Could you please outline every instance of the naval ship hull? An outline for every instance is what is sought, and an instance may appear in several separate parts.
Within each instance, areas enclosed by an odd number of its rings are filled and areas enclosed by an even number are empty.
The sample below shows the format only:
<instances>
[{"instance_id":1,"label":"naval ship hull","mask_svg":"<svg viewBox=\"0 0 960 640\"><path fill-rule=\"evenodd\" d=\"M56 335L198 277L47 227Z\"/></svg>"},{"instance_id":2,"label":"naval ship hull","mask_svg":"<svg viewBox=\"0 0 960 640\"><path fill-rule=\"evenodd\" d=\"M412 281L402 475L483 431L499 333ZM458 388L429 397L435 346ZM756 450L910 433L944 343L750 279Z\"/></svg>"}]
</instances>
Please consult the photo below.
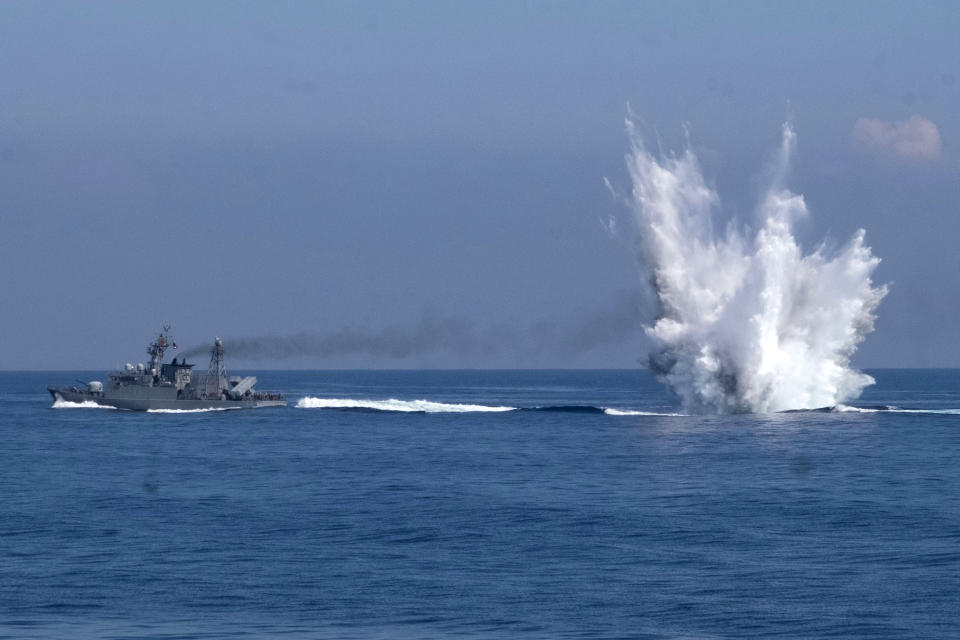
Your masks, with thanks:
<instances>
[{"instance_id":1,"label":"naval ship hull","mask_svg":"<svg viewBox=\"0 0 960 640\"><path fill-rule=\"evenodd\" d=\"M75 389L49 387L48 390L55 401L60 400L78 403L93 402L99 405L119 409L135 411L164 410L192 410L249 409L269 407L287 406L286 400L260 399L226 400L218 399L185 399L146 397L107 397L103 395Z\"/></svg>"},{"instance_id":2,"label":"naval ship hull","mask_svg":"<svg viewBox=\"0 0 960 640\"><path fill-rule=\"evenodd\" d=\"M246 409L287 406L284 395L276 392L258 392L254 387L257 381L255 376L227 376L224 360L224 349L220 338L215 339L211 352L210 367L207 372L193 372L194 364L188 364L185 357L178 361L175 356L169 364L162 361L167 348L179 348L168 333L170 326L165 324L160 334L147 348L147 354L151 356L149 364L126 364L124 368L110 373L106 384L100 381L80 382L87 388L69 387L47 387L55 401L60 400L76 403L93 403L101 406L134 411L183 411L233 409Z\"/></svg>"}]
</instances>

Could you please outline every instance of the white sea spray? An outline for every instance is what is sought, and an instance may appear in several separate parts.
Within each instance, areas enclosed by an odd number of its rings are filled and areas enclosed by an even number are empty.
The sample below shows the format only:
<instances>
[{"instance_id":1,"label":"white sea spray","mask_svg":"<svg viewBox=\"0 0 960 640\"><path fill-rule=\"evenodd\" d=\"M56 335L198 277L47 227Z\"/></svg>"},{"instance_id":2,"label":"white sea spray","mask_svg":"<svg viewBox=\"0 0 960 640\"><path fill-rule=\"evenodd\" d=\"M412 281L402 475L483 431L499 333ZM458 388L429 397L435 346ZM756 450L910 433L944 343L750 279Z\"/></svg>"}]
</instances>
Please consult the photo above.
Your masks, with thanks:
<instances>
[{"instance_id":1,"label":"white sea spray","mask_svg":"<svg viewBox=\"0 0 960 640\"><path fill-rule=\"evenodd\" d=\"M68 401L58 395L51 407L57 409L102 409L113 410L117 408L112 406L102 405L90 400L79 402Z\"/></svg>"},{"instance_id":2,"label":"white sea spray","mask_svg":"<svg viewBox=\"0 0 960 640\"><path fill-rule=\"evenodd\" d=\"M832 406L857 397L874 379L850 367L850 357L874 325L875 311L888 288L872 285L871 276L879 262L864 242L864 230L860 230L838 251L830 252L823 246L805 254L792 233L794 221L807 214L806 201L783 186L796 136L790 124L783 125L782 140L771 182L758 204L759 222L755 233L731 223L722 233L713 228L721 199L705 180L696 156L689 146L681 153L652 155L631 120L627 124L632 148L626 160L633 184L631 206L638 230L638 257L656 292L658 307L655 321L645 329L654 346L650 358L651 368L678 394L686 410L700 412L764 412Z\"/></svg>"},{"instance_id":3,"label":"white sea spray","mask_svg":"<svg viewBox=\"0 0 960 640\"><path fill-rule=\"evenodd\" d=\"M515 407L436 402L422 399L414 400L403 400L395 399L377 400L342 398L321 398L308 396L298 400L296 408L345 409L365 409L381 411L402 412L443 413L503 412L516 410Z\"/></svg>"}]
</instances>

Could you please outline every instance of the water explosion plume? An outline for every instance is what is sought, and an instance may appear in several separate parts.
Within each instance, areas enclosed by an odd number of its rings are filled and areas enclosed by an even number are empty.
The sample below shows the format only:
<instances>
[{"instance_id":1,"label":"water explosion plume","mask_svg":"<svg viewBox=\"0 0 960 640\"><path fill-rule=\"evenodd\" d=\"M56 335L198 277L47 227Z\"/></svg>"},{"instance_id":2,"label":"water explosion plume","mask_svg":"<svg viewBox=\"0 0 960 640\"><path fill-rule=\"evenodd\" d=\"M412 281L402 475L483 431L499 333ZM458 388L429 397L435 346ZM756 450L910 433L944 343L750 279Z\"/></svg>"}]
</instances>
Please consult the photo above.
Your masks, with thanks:
<instances>
[{"instance_id":1,"label":"water explosion plume","mask_svg":"<svg viewBox=\"0 0 960 640\"><path fill-rule=\"evenodd\" d=\"M791 232L794 221L808 213L803 198L782 186L796 136L791 126L785 123L773 178L760 202L758 230L753 234L730 224L722 234L714 231L714 217L721 204L717 192L706 184L696 155L688 148L682 153L653 157L632 122L627 122L632 148L626 159L633 184L631 206L639 230L638 255L654 288L658 305L655 322L645 330L653 343L650 367L676 392L687 410L703 412L763 412L831 406L856 397L874 379L850 368L850 358L875 322L874 312L887 291L885 286L874 287L870 276L880 262L864 243L864 231L859 229L843 248L829 255L823 246L805 255Z\"/></svg>"}]
</instances>

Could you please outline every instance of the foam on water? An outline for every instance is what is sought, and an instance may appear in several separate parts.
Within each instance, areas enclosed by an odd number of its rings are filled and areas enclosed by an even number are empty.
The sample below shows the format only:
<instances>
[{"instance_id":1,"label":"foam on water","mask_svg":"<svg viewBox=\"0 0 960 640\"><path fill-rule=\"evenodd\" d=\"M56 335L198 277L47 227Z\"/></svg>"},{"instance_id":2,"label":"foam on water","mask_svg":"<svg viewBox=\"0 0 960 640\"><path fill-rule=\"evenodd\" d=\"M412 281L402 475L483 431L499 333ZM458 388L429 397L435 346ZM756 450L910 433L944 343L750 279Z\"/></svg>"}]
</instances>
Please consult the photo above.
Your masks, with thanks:
<instances>
[{"instance_id":1,"label":"foam on water","mask_svg":"<svg viewBox=\"0 0 960 640\"><path fill-rule=\"evenodd\" d=\"M609 408L604 408L603 413L613 416L656 416L679 417L686 415L681 413L666 413L645 411Z\"/></svg>"},{"instance_id":2,"label":"foam on water","mask_svg":"<svg viewBox=\"0 0 960 640\"><path fill-rule=\"evenodd\" d=\"M297 408L367 409L383 411L434 413L502 412L516 410L516 407L466 404L453 404L436 402L425 400L404 400L392 399L384 400L367 400L332 398L320 398L308 396L300 399L296 404Z\"/></svg>"},{"instance_id":3,"label":"foam on water","mask_svg":"<svg viewBox=\"0 0 960 640\"><path fill-rule=\"evenodd\" d=\"M960 415L960 409L918 409L900 408L895 406L875 407L858 407L839 404L831 408L831 412L842 413L880 413L903 414L921 414L944 415Z\"/></svg>"},{"instance_id":4,"label":"foam on water","mask_svg":"<svg viewBox=\"0 0 960 640\"><path fill-rule=\"evenodd\" d=\"M836 413L874 413L891 410L892 408L881 409L879 408L864 408L839 404L830 408L830 411Z\"/></svg>"},{"instance_id":5,"label":"foam on water","mask_svg":"<svg viewBox=\"0 0 960 640\"><path fill-rule=\"evenodd\" d=\"M946 415L960 415L960 409L894 409L889 411L891 413L914 414L923 414Z\"/></svg>"},{"instance_id":6,"label":"foam on water","mask_svg":"<svg viewBox=\"0 0 960 640\"><path fill-rule=\"evenodd\" d=\"M115 410L116 407L101 405L92 401L74 402L65 400L58 395L51 408L60 409L77 409L81 408L86 409L102 409Z\"/></svg>"},{"instance_id":7,"label":"foam on water","mask_svg":"<svg viewBox=\"0 0 960 640\"><path fill-rule=\"evenodd\" d=\"M321 398L307 396L299 400L295 406L299 408L342 409L360 409L390 412L423 413L447 413L502 412L518 411L525 412L586 413L604 414L614 416L680 416L685 414L634 410L628 409L607 408L589 405L565 405L522 407L437 402L423 399L415 400L401 400L397 399L379 400L335 398Z\"/></svg>"},{"instance_id":8,"label":"foam on water","mask_svg":"<svg viewBox=\"0 0 960 640\"><path fill-rule=\"evenodd\" d=\"M186 409L148 409L146 413L173 414L181 414L202 413L233 410L235 409L239 409L239 407L210 407L208 408Z\"/></svg>"},{"instance_id":9,"label":"foam on water","mask_svg":"<svg viewBox=\"0 0 960 640\"><path fill-rule=\"evenodd\" d=\"M655 323L645 329L654 346L650 359L651 368L678 394L685 409L696 412L766 412L832 406L857 397L874 379L850 367L850 359L858 345L873 328L876 308L887 291L885 286L874 287L870 276L880 262L864 243L864 230L860 230L838 251L830 252L823 246L805 254L792 234L793 221L808 214L804 199L782 186L796 136L789 124L784 125L773 177L759 204L756 232L732 223L721 233L714 229L714 218L721 205L717 192L706 184L694 151L653 156L632 123L628 121L632 149L626 159L633 184L631 204L638 231L638 252L641 263L654 288L658 304Z\"/></svg>"}]
</instances>

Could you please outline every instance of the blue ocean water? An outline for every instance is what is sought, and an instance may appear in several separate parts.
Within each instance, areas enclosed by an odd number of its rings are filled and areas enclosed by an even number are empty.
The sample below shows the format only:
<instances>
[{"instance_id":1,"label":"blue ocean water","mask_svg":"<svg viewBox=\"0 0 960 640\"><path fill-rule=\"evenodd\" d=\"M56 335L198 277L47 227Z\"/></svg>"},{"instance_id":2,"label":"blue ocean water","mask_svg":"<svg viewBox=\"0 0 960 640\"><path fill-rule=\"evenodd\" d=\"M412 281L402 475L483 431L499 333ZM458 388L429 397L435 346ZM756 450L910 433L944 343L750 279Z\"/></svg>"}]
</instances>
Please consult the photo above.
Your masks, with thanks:
<instances>
[{"instance_id":1,"label":"blue ocean water","mask_svg":"<svg viewBox=\"0 0 960 640\"><path fill-rule=\"evenodd\" d=\"M103 377L90 372L0 373L0 637L5 638L869 638L956 638L960 628L960 370L879 370L857 407L899 406L909 411L825 412L723 416L645 415L678 413L674 400L646 371L549 371L257 372L261 388L283 390L291 401L289 408L185 414L148 414L86 408L54 409L45 386ZM527 410L481 411L485 406Z\"/></svg>"}]
</instances>

